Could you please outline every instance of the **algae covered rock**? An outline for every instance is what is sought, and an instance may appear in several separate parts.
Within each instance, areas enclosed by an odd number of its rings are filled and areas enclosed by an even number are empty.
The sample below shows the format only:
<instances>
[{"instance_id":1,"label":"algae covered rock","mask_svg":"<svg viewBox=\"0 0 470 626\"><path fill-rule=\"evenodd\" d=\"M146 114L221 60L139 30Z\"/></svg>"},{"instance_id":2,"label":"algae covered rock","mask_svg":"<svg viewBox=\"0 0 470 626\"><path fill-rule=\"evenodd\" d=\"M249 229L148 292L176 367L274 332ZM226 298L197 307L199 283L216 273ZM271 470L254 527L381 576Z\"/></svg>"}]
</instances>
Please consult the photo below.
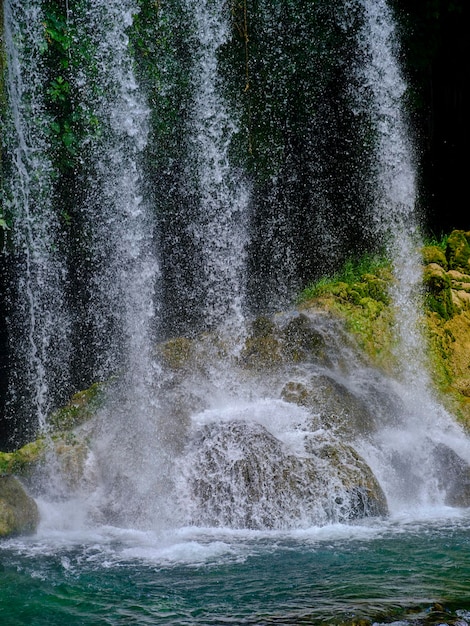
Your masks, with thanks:
<instances>
[{"instance_id":1,"label":"algae covered rock","mask_svg":"<svg viewBox=\"0 0 470 626\"><path fill-rule=\"evenodd\" d=\"M453 230L447 240L446 255L448 262L449 269L458 270L462 271L467 274L470 273L470 233L462 230Z\"/></svg>"},{"instance_id":2,"label":"algae covered rock","mask_svg":"<svg viewBox=\"0 0 470 626\"><path fill-rule=\"evenodd\" d=\"M159 346L158 346L157 350L164 366L174 371L180 370L191 364L191 361L194 355L194 343L191 339L184 337L176 337L168 340Z\"/></svg>"},{"instance_id":3,"label":"algae covered rock","mask_svg":"<svg viewBox=\"0 0 470 626\"><path fill-rule=\"evenodd\" d=\"M301 313L288 316L275 322L265 317L258 318L252 324L251 333L246 340L244 348L241 353L240 362L243 366L258 370L278 366L284 364L297 363L309 361L316 361L328 364L327 346L323 336L315 327L308 315Z\"/></svg>"},{"instance_id":4,"label":"algae covered rock","mask_svg":"<svg viewBox=\"0 0 470 626\"><path fill-rule=\"evenodd\" d=\"M103 383L96 382L87 389L78 392L73 395L68 404L52 413L48 420L49 424L56 430L62 431L71 430L91 419L102 405L105 398L105 388Z\"/></svg>"},{"instance_id":5,"label":"algae covered rock","mask_svg":"<svg viewBox=\"0 0 470 626\"><path fill-rule=\"evenodd\" d=\"M424 265L428 265L432 263L440 265L444 270L448 270L448 264L446 256L444 250L440 247L436 245L425 246L422 250L422 257Z\"/></svg>"},{"instance_id":6,"label":"algae covered rock","mask_svg":"<svg viewBox=\"0 0 470 626\"><path fill-rule=\"evenodd\" d=\"M451 289L451 279L441 265L434 263L430 263L424 268L423 281L426 292L426 303L428 310L436 312L444 319L450 319L454 313L454 307Z\"/></svg>"},{"instance_id":7,"label":"algae covered rock","mask_svg":"<svg viewBox=\"0 0 470 626\"><path fill-rule=\"evenodd\" d=\"M39 514L37 506L33 498L28 495L18 479L12 476L0 475L0 537L6 537L21 534L27 534L35 532L39 521Z\"/></svg>"},{"instance_id":8,"label":"algae covered rock","mask_svg":"<svg viewBox=\"0 0 470 626\"><path fill-rule=\"evenodd\" d=\"M241 354L240 363L246 367L254 369L263 369L279 365L283 362L283 358L281 344L279 338L276 333L276 327L273 321L266 317L262 316L253 321L251 329L251 333L247 338Z\"/></svg>"},{"instance_id":9,"label":"algae covered rock","mask_svg":"<svg viewBox=\"0 0 470 626\"><path fill-rule=\"evenodd\" d=\"M44 438L40 438L25 445L14 452L0 452L0 472L4 474L15 474L25 476L29 474L36 466L44 461L46 450L46 444Z\"/></svg>"}]
</instances>

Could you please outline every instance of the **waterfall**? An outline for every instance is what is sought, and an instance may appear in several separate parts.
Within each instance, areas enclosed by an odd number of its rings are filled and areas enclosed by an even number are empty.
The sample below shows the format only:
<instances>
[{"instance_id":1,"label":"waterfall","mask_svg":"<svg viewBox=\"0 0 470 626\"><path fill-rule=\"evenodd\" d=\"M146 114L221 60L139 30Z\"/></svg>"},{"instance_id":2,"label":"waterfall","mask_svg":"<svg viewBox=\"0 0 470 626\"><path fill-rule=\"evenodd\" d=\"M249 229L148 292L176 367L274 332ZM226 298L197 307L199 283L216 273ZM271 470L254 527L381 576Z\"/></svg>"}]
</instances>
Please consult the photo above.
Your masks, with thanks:
<instances>
[{"instance_id":1,"label":"waterfall","mask_svg":"<svg viewBox=\"0 0 470 626\"><path fill-rule=\"evenodd\" d=\"M124 2L89 2L81 14L73 15L81 35L89 38L94 57L88 66L80 69L75 79L83 99L80 105L94 112L101 126L100 135L91 147L94 160L82 208L92 242L88 249L91 257L90 303L88 312L95 352L100 356L96 374L102 378L124 367L131 379L132 386L152 379L152 343L158 316L158 289L159 267L157 255L156 227L142 177L143 157L148 138L148 122L150 111L135 76L130 52L128 31L138 10L137 2L130 0Z\"/></svg>"},{"instance_id":2,"label":"waterfall","mask_svg":"<svg viewBox=\"0 0 470 626\"><path fill-rule=\"evenodd\" d=\"M412 506L438 506L466 501L466 465L470 449L458 426L432 396L426 370L426 346L419 326L422 314L419 221L416 209L416 159L403 104L406 87L398 62L393 14L385 0L346 0L306 13L294 3L276 13L262 3L252 11L265 12L263 26L236 42L237 8L217 0L183 0L169 5L128 0L87 0L67 5L64 18L73 44L67 64L72 115L95 120L94 132L78 131L73 173L58 165L50 133L54 120L47 94L56 56L41 60L44 17L40 2L8 2L4 5L10 115L7 142L11 174L6 188L7 212L12 217L17 278L12 290L10 329L14 370L11 386L12 406L26 396L25 414L33 407L37 427L44 428L57 399L70 391L70 379L105 383L104 401L90 420L74 429L81 446L73 461L83 472L71 489L91 522L145 529L188 525L267 529L292 529L387 514ZM250 307L272 309L288 296L289 282L320 274L348 255L342 243L353 240L359 251L368 238L358 231L369 232L393 263L392 305L396 313L395 334L400 376L394 380L368 366L343 327L325 310L294 310L250 320ZM250 155L241 155L242 126L250 123ZM61 197L59 187L72 179L74 187ZM243 66L243 80L238 82L229 72ZM364 223L364 195L373 199ZM69 214L71 228L57 217L62 210ZM236 84L255 93L234 94ZM167 336L172 329L183 330L184 336ZM65 196L71 206L58 206ZM317 32L318 43L306 39Z\"/></svg>"},{"instance_id":3,"label":"waterfall","mask_svg":"<svg viewBox=\"0 0 470 626\"><path fill-rule=\"evenodd\" d=\"M196 289L200 292L205 322L209 328L225 324L234 332L242 330L246 304L246 248L248 241L248 225L249 189L241 173L230 163L230 148L232 137L238 130L235 118L223 94L221 78L218 68L218 55L222 47L227 43L229 35L228 9L224 3L216 3L209 1L186 0L187 9L194 23L193 66L191 71L193 90L193 97L188 144L190 154L189 169L195 168L195 177L188 171L188 180L195 185L197 208L195 217L189 227L202 258L201 279Z\"/></svg>"},{"instance_id":4,"label":"waterfall","mask_svg":"<svg viewBox=\"0 0 470 626\"><path fill-rule=\"evenodd\" d=\"M9 0L4 3L4 31L8 70L7 93L10 114L5 129L7 152L12 167L5 191L5 210L12 220L14 268L14 277L10 295L9 336L12 364L9 391L10 412L14 423L19 417L28 424L18 425L18 430L27 431L30 436L37 430L45 430L47 417L59 399L63 402L67 395L68 372L71 346L69 341L70 319L66 302L67 269L62 252L62 240L58 215L59 211L54 202L56 172L48 155L48 144L51 120L47 112L44 98L45 70L40 47L44 37L42 3L37 0Z\"/></svg>"},{"instance_id":5,"label":"waterfall","mask_svg":"<svg viewBox=\"0 0 470 626\"><path fill-rule=\"evenodd\" d=\"M404 380L415 380L423 370L425 341L419 329L419 317L422 310L419 248L421 244L416 204L417 200L416 159L406 118L404 100L406 93L406 86L398 61L397 42L398 38L391 9L385 0L374 0L361 2L364 12L364 22L357 36L358 47L364 59L358 72L362 88L359 92L360 100L356 105L364 109L371 122L373 131L376 135L371 176L375 190L371 215L372 230L385 244L387 254L392 260L396 281L392 294L398 315L397 326Z\"/></svg>"},{"instance_id":6,"label":"waterfall","mask_svg":"<svg viewBox=\"0 0 470 626\"><path fill-rule=\"evenodd\" d=\"M362 60L356 71L360 86L354 105L368 117L375 137L374 150L372 158L371 185L374 189L372 210L370 215L372 235L384 243L386 253L393 265L394 282L389 290L395 312L396 356L400 372L399 393L404 403L400 418L387 421L376 437L378 448L372 455L377 457L370 461L382 485L388 485L390 501L399 507L427 505L441 501L445 496L440 487L438 449L443 442L468 460L470 451L461 430L432 394L427 365L426 344L421 317L424 313L420 249L422 245L417 207L416 157L405 112L406 86L398 60L398 38L392 11L386 0L362 0L359 4L363 12L363 23L357 34L357 42Z\"/></svg>"},{"instance_id":7,"label":"waterfall","mask_svg":"<svg viewBox=\"0 0 470 626\"><path fill-rule=\"evenodd\" d=\"M150 112L143 90L137 80L129 44L129 32L139 8L135 0L115 1L88 2L83 12L70 13L81 36L88 37L93 54L91 62L80 70L75 79L83 98L82 107L94 111L102 128L91 145L92 161L85 199L81 207L91 237L88 317L94 349L98 356L95 375L106 381L115 373L118 381L109 393L108 401L102 410L95 449L105 499L112 496L115 508L126 502L128 516L132 512L134 522L153 508L148 501L142 504L150 480L164 473L158 462L163 453L159 444L158 385L159 368L154 352L159 323L159 281L158 236L154 212L143 176L145 152L148 142Z\"/></svg>"}]
</instances>

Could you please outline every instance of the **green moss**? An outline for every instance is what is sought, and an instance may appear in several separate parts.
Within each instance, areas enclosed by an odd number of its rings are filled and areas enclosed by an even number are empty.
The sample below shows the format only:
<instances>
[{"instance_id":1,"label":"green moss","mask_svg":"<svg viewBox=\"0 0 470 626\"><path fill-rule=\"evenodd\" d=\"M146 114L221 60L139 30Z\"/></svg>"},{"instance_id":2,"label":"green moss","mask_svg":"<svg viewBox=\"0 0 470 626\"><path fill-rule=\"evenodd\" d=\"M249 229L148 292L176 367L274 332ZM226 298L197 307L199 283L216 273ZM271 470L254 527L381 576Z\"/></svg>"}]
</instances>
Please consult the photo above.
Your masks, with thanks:
<instances>
[{"instance_id":1,"label":"green moss","mask_svg":"<svg viewBox=\"0 0 470 626\"><path fill-rule=\"evenodd\" d=\"M354 334L360 347L374 363L390 371L396 362L396 358L393 354L393 312L390 306L389 287L393 280L390 264L382 257L366 255L356 263L348 261L340 272L332 277L326 277L304 290L299 299L299 307L320 306L330 310L344 319L347 330Z\"/></svg>"},{"instance_id":2,"label":"green moss","mask_svg":"<svg viewBox=\"0 0 470 626\"><path fill-rule=\"evenodd\" d=\"M449 236L447 242L446 253L449 269L454 269L469 273L470 267L470 232L466 232L461 230L454 230Z\"/></svg>"},{"instance_id":3,"label":"green moss","mask_svg":"<svg viewBox=\"0 0 470 626\"><path fill-rule=\"evenodd\" d=\"M87 421L94 416L96 412L103 404L105 397L105 388L103 383L94 383L90 388L78 392L73 395L69 403L65 406L60 408L51 415L48 420L49 424L56 430L65 431L70 430Z\"/></svg>"},{"instance_id":4,"label":"green moss","mask_svg":"<svg viewBox=\"0 0 470 626\"><path fill-rule=\"evenodd\" d=\"M298 302L302 303L317 297L328 295L337 296L358 304L362 297L371 297L387 304L389 300L388 291L388 284L391 279L391 267L389 262L383 257L367 254L356 261L349 259L337 274L323 277L303 290L298 298Z\"/></svg>"},{"instance_id":5,"label":"green moss","mask_svg":"<svg viewBox=\"0 0 470 626\"><path fill-rule=\"evenodd\" d=\"M444 270L448 270L448 264L444 249L440 246L434 244L423 247L421 252L422 256L423 264L426 265L433 263L440 265Z\"/></svg>"},{"instance_id":6,"label":"green moss","mask_svg":"<svg viewBox=\"0 0 470 626\"><path fill-rule=\"evenodd\" d=\"M45 439L41 439L28 443L17 451L8 453L0 452L0 474L8 474L25 475L30 473L32 467L43 461L45 457L46 447Z\"/></svg>"},{"instance_id":7,"label":"green moss","mask_svg":"<svg viewBox=\"0 0 470 626\"><path fill-rule=\"evenodd\" d=\"M441 265L434 262L427 265L424 270L423 277L423 282L425 289L425 303L427 310L437 313L444 320L450 319L454 313L454 308L451 289L451 280Z\"/></svg>"},{"instance_id":8,"label":"green moss","mask_svg":"<svg viewBox=\"0 0 470 626\"><path fill-rule=\"evenodd\" d=\"M177 337L169 340L159 346L159 354L162 359L165 366L174 371L183 369L191 360L194 354L194 348L193 343L190 339L183 337Z\"/></svg>"},{"instance_id":9,"label":"green moss","mask_svg":"<svg viewBox=\"0 0 470 626\"><path fill-rule=\"evenodd\" d=\"M470 274L470 232L455 231L437 241L432 241L422 249L425 323L423 327L427 341L428 363L422 367L429 367L432 383L444 406L470 430L470 311L466 300L462 298L462 306L455 306L456 299L462 290L467 291L465 276ZM398 364L396 352L398 348L394 331L395 317L388 293L388 288L393 279L390 268L385 264L374 271L367 271L359 277L349 270L332 277L327 277L302 292L300 308L324 308L338 315L345 323L346 327L356 338L358 344L373 364L393 374ZM450 270L462 271L464 276L459 283Z\"/></svg>"}]
</instances>

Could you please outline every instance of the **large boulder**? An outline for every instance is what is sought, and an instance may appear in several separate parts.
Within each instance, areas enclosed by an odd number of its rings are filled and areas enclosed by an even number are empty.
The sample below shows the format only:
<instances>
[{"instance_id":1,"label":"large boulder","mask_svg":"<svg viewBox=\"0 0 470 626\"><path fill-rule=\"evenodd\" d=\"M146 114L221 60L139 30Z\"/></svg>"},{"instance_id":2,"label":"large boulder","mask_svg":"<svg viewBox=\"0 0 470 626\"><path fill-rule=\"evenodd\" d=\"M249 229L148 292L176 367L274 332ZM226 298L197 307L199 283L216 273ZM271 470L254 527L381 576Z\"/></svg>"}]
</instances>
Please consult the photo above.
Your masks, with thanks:
<instances>
[{"instance_id":1,"label":"large boulder","mask_svg":"<svg viewBox=\"0 0 470 626\"><path fill-rule=\"evenodd\" d=\"M280 529L349 521L357 518L387 514L387 505L384 495L371 470L352 448L339 442L314 440L305 433L306 444L303 451L293 451L257 422L234 421L213 422L200 426L193 436L182 465L180 494L189 518L188 522L202 525L257 529Z\"/></svg>"},{"instance_id":2,"label":"large boulder","mask_svg":"<svg viewBox=\"0 0 470 626\"><path fill-rule=\"evenodd\" d=\"M4 538L13 535L33 533L36 529L39 522L39 514L37 506L33 498L28 495L19 480L15 476L2 475L0 478L0 537Z\"/></svg>"}]
</instances>

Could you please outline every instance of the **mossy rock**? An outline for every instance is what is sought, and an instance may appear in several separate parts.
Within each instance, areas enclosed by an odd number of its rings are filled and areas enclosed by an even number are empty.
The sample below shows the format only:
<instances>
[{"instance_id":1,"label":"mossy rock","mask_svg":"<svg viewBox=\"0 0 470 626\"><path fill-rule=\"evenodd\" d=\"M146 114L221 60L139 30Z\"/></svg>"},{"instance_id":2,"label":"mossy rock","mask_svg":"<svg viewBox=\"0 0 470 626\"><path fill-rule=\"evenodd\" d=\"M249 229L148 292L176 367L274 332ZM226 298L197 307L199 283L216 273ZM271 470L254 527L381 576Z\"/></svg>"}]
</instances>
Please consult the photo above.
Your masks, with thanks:
<instances>
[{"instance_id":1,"label":"mossy rock","mask_svg":"<svg viewBox=\"0 0 470 626\"><path fill-rule=\"evenodd\" d=\"M456 270L460 270L466 273L470 273L470 233L462 230L453 230L449 236L447 241L446 254L449 269Z\"/></svg>"},{"instance_id":2,"label":"mossy rock","mask_svg":"<svg viewBox=\"0 0 470 626\"><path fill-rule=\"evenodd\" d=\"M184 368L190 363L192 358L194 355L194 348L193 341L185 337L177 337L168 340L158 347L158 352L162 360L164 366L174 371L182 370Z\"/></svg>"},{"instance_id":3,"label":"mossy rock","mask_svg":"<svg viewBox=\"0 0 470 626\"><path fill-rule=\"evenodd\" d=\"M466 310L457 311L452 318L445 320L436 313L428 311L427 318L427 326L431 360L432 376L436 389L441 392L441 400L450 412L470 430L470 399L467 394L468 390L466 382L469 378L470 366L470 310Z\"/></svg>"},{"instance_id":4,"label":"mossy rock","mask_svg":"<svg viewBox=\"0 0 470 626\"><path fill-rule=\"evenodd\" d=\"M327 346L323 335L316 329L307 315L303 314L299 314L288 321L279 334L281 345L281 350L284 361L291 363L306 362L314 360L323 362L325 364L329 362L327 354Z\"/></svg>"},{"instance_id":5,"label":"mossy rock","mask_svg":"<svg viewBox=\"0 0 470 626\"><path fill-rule=\"evenodd\" d=\"M433 311L446 320L451 318L454 313L454 307L451 286L451 279L441 265L435 263L431 263L425 266L423 277L423 282L425 289L425 299L426 305L429 311Z\"/></svg>"},{"instance_id":6,"label":"mossy rock","mask_svg":"<svg viewBox=\"0 0 470 626\"><path fill-rule=\"evenodd\" d=\"M39 514L37 506L33 498L28 495L18 479L12 476L0 475L0 539L14 535L35 533L39 522Z\"/></svg>"},{"instance_id":7,"label":"mossy rock","mask_svg":"<svg viewBox=\"0 0 470 626\"><path fill-rule=\"evenodd\" d=\"M252 323L252 332L245 342L245 346L240 355L240 365L255 369L263 369L275 367L284 364L306 362L314 360L327 364L328 360L326 343L322 335L314 326L307 314L299 313L280 320L276 323L268 318L260 317Z\"/></svg>"},{"instance_id":8,"label":"mossy rock","mask_svg":"<svg viewBox=\"0 0 470 626\"><path fill-rule=\"evenodd\" d=\"M280 342L278 338L273 336L268 336L264 337L249 337L246 341L240 356L240 363L246 368L258 370L270 368L277 366L283 363L283 356Z\"/></svg>"},{"instance_id":9,"label":"mossy rock","mask_svg":"<svg viewBox=\"0 0 470 626\"><path fill-rule=\"evenodd\" d=\"M97 382L92 385L87 389L78 392L73 395L69 403L65 406L60 408L50 415L48 419L49 424L56 430L61 431L66 431L71 430L91 419L103 404L105 399L105 384Z\"/></svg>"},{"instance_id":10,"label":"mossy rock","mask_svg":"<svg viewBox=\"0 0 470 626\"><path fill-rule=\"evenodd\" d=\"M448 262L444 250L438 246L434 245L422 247L422 260L424 265L428 265L434 263L440 265L444 270L448 270Z\"/></svg>"},{"instance_id":11,"label":"mossy rock","mask_svg":"<svg viewBox=\"0 0 470 626\"><path fill-rule=\"evenodd\" d=\"M28 478L43 470L50 459L51 453L56 458L64 479L71 488L75 487L83 476L86 460L90 451L85 438L68 432L54 434L52 438L48 440L42 437L13 452L0 452L0 473L4 475L13 475Z\"/></svg>"},{"instance_id":12,"label":"mossy rock","mask_svg":"<svg viewBox=\"0 0 470 626\"><path fill-rule=\"evenodd\" d=\"M41 438L32 442L13 452L0 452L0 473L21 475L25 476L30 474L32 470L39 463L43 462L45 458L46 448L45 439Z\"/></svg>"},{"instance_id":13,"label":"mossy rock","mask_svg":"<svg viewBox=\"0 0 470 626\"><path fill-rule=\"evenodd\" d=\"M250 335L246 339L245 344L241 352L239 361L242 366L255 370L268 368L280 365L283 361L282 347L279 339L276 335L276 326L272 320L265 316L261 316L252 322Z\"/></svg>"},{"instance_id":14,"label":"mossy rock","mask_svg":"<svg viewBox=\"0 0 470 626\"><path fill-rule=\"evenodd\" d=\"M365 296L383 304L388 305L390 302L389 287L389 283L385 280L372 274L365 274L362 279L366 291Z\"/></svg>"},{"instance_id":15,"label":"mossy rock","mask_svg":"<svg viewBox=\"0 0 470 626\"><path fill-rule=\"evenodd\" d=\"M326 296L306 304L313 311L316 307L327 311L343 322L346 330L355 338L358 347L364 357L375 366L391 374L396 370L396 356L393 351L394 345L394 336L393 332L394 314L393 308L370 298L361 298L358 304L331 296Z\"/></svg>"}]
</instances>

